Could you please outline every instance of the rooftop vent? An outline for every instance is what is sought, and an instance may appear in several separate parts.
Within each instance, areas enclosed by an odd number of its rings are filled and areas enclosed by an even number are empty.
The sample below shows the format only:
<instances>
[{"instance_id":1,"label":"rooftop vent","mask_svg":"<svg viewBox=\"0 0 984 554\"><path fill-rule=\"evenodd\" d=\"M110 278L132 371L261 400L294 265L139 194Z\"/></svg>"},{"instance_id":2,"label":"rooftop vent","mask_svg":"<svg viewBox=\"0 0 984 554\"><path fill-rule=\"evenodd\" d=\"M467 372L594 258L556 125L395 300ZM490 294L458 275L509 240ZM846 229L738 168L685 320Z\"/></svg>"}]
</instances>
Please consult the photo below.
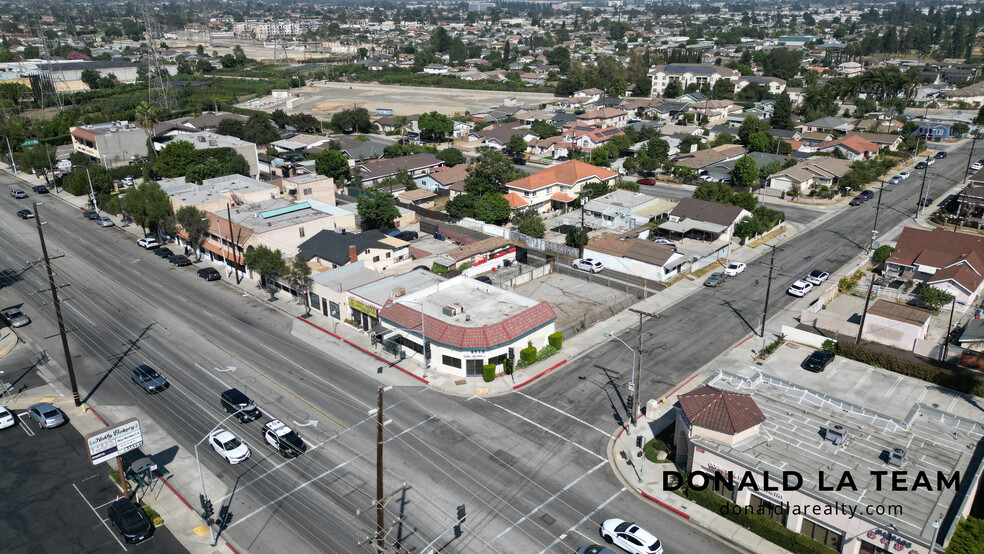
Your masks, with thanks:
<instances>
[{"instance_id":1,"label":"rooftop vent","mask_svg":"<svg viewBox=\"0 0 984 554\"><path fill-rule=\"evenodd\" d=\"M202 143L206 142L206 138L204 136L200 136L198 137L197 138L198 142Z\"/></svg>"},{"instance_id":2,"label":"rooftop vent","mask_svg":"<svg viewBox=\"0 0 984 554\"><path fill-rule=\"evenodd\" d=\"M470 314L466 314L465 319L466 322L470 322L471 321L471 317Z\"/></svg>"},{"instance_id":3,"label":"rooftop vent","mask_svg":"<svg viewBox=\"0 0 984 554\"><path fill-rule=\"evenodd\" d=\"M906 458L906 450L901 447L895 447L889 453L888 460L888 464L897 467L901 468Z\"/></svg>"},{"instance_id":4,"label":"rooftop vent","mask_svg":"<svg viewBox=\"0 0 984 554\"><path fill-rule=\"evenodd\" d=\"M839 424L832 424L826 428L825 440L831 441L835 446L843 444L847 438L847 429Z\"/></svg>"},{"instance_id":5,"label":"rooftop vent","mask_svg":"<svg viewBox=\"0 0 984 554\"><path fill-rule=\"evenodd\" d=\"M407 290L403 287L398 287L393 290L392 296L393 294L393 297L401 297L405 295Z\"/></svg>"},{"instance_id":6,"label":"rooftop vent","mask_svg":"<svg viewBox=\"0 0 984 554\"><path fill-rule=\"evenodd\" d=\"M218 144L216 140L208 140L209 146L218 146Z\"/></svg>"},{"instance_id":7,"label":"rooftop vent","mask_svg":"<svg viewBox=\"0 0 984 554\"><path fill-rule=\"evenodd\" d=\"M458 310L456 307L452 306L447 306L443 307L442 312L445 316L453 317L457 315L458 314Z\"/></svg>"}]
</instances>

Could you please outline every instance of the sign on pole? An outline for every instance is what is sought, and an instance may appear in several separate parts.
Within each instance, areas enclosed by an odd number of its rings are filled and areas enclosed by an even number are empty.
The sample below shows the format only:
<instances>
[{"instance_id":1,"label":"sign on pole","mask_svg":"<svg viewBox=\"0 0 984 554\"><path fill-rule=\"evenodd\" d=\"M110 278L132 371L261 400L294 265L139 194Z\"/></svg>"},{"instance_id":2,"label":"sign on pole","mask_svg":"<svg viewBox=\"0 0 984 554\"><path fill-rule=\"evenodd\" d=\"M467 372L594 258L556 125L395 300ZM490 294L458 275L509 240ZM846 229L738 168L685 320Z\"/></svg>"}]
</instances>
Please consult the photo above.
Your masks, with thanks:
<instances>
[{"instance_id":1,"label":"sign on pole","mask_svg":"<svg viewBox=\"0 0 984 554\"><path fill-rule=\"evenodd\" d=\"M628 383L628 390L630 391L634 391L635 385L634 387L634 383L630 383L632 382Z\"/></svg>"},{"instance_id":2,"label":"sign on pole","mask_svg":"<svg viewBox=\"0 0 984 554\"><path fill-rule=\"evenodd\" d=\"M88 451L94 466L142 446L142 436L139 421L135 418L131 418L115 425L115 426L89 434L84 437L87 444Z\"/></svg>"},{"instance_id":3,"label":"sign on pole","mask_svg":"<svg viewBox=\"0 0 984 554\"><path fill-rule=\"evenodd\" d=\"M25 147L38 145L40 140L36 139L31 139L26 141L21 145Z\"/></svg>"}]
</instances>

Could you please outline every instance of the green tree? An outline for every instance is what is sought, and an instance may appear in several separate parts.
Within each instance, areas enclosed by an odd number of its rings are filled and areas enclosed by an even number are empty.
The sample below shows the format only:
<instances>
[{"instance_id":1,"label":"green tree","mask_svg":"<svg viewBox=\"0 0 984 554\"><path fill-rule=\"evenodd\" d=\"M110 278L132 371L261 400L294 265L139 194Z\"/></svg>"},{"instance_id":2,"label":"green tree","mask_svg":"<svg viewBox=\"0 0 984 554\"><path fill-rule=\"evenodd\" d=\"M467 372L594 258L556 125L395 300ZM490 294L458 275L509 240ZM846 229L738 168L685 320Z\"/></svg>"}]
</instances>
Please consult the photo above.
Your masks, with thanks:
<instances>
[{"instance_id":1,"label":"green tree","mask_svg":"<svg viewBox=\"0 0 984 554\"><path fill-rule=\"evenodd\" d=\"M882 245L877 248L873 253L872 258L876 263L881 263L885 262L894 251L894 247L887 245Z\"/></svg>"},{"instance_id":2,"label":"green tree","mask_svg":"<svg viewBox=\"0 0 984 554\"><path fill-rule=\"evenodd\" d=\"M792 114L792 104L789 95L784 91L776 99L773 113L770 120L771 126L776 129L789 130L793 128L793 123L791 118Z\"/></svg>"},{"instance_id":3,"label":"green tree","mask_svg":"<svg viewBox=\"0 0 984 554\"><path fill-rule=\"evenodd\" d=\"M984 125L984 105L983 103L973 121L974 124L980 125Z\"/></svg>"},{"instance_id":4,"label":"green tree","mask_svg":"<svg viewBox=\"0 0 984 554\"><path fill-rule=\"evenodd\" d=\"M590 199L594 199L610 192L611 192L611 187L606 182L598 181L593 181L584 184L582 188L582 195Z\"/></svg>"},{"instance_id":5,"label":"green tree","mask_svg":"<svg viewBox=\"0 0 984 554\"><path fill-rule=\"evenodd\" d=\"M683 95L683 89L682 85L679 80L674 80L667 84L663 92L663 98L676 98Z\"/></svg>"},{"instance_id":6,"label":"green tree","mask_svg":"<svg viewBox=\"0 0 984 554\"><path fill-rule=\"evenodd\" d=\"M207 237L207 233L210 226L210 221L207 217L207 213L199 209L192 205L187 205L180 208L175 214L175 220L186 233L188 241L193 245L197 260L201 260L201 247Z\"/></svg>"},{"instance_id":7,"label":"green tree","mask_svg":"<svg viewBox=\"0 0 984 554\"><path fill-rule=\"evenodd\" d=\"M187 168L195 161L195 148L191 143L182 140L169 142L160 152L155 167L155 171L161 176L165 178L171 178L185 175Z\"/></svg>"},{"instance_id":8,"label":"green tree","mask_svg":"<svg viewBox=\"0 0 984 554\"><path fill-rule=\"evenodd\" d=\"M501 194L506 183L513 181L522 177L522 173L514 167L511 161L500 153L493 150L489 150L482 153L473 164L469 166L468 175L465 180L465 192L480 197L490 193Z\"/></svg>"},{"instance_id":9,"label":"green tree","mask_svg":"<svg viewBox=\"0 0 984 554\"><path fill-rule=\"evenodd\" d=\"M646 152L656 163L661 164L668 159L670 147L668 142L664 139L659 137L653 137L647 141Z\"/></svg>"},{"instance_id":10,"label":"green tree","mask_svg":"<svg viewBox=\"0 0 984 554\"><path fill-rule=\"evenodd\" d=\"M539 120L535 120L531 125L531 132L544 139L553 137L559 135L559 130L553 125L547 122Z\"/></svg>"},{"instance_id":11,"label":"green tree","mask_svg":"<svg viewBox=\"0 0 984 554\"><path fill-rule=\"evenodd\" d=\"M738 237L747 239L756 236L759 232L762 226L761 222L755 216L746 216L739 221L735 226L734 234Z\"/></svg>"},{"instance_id":12,"label":"green tree","mask_svg":"<svg viewBox=\"0 0 984 554\"><path fill-rule=\"evenodd\" d=\"M711 147L715 147L723 145L733 144L735 141L735 137L729 133L725 132L719 134L710 144Z\"/></svg>"},{"instance_id":13,"label":"green tree","mask_svg":"<svg viewBox=\"0 0 984 554\"><path fill-rule=\"evenodd\" d=\"M337 186L342 186L348 179L350 175L350 170L347 158L340 151L329 149L318 153L315 158L315 167L316 173L322 175L333 178Z\"/></svg>"},{"instance_id":14,"label":"green tree","mask_svg":"<svg viewBox=\"0 0 984 554\"><path fill-rule=\"evenodd\" d=\"M272 285L272 281L287 271L287 267L280 249L272 250L268 247L264 245L248 248L243 257L243 262L249 269L258 273L261 277L260 286L267 286L271 300L275 297L276 287Z\"/></svg>"},{"instance_id":15,"label":"green tree","mask_svg":"<svg viewBox=\"0 0 984 554\"><path fill-rule=\"evenodd\" d=\"M743 145L747 146L750 142L752 134L759 132L765 133L768 137L770 129L770 127L768 123L751 114L745 117L742 124L739 128L738 133L738 142Z\"/></svg>"},{"instance_id":16,"label":"green tree","mask_svg":"<svg viewBox=\"0 0 984 554\"><path fill-rule=\"evenodd\" d=\"M195 70L199 73L209 73L213 71L214 67L210 61L203 59L197 59L195 66Z\"/></svg>"},{"instance_id":17,"label":"green tree","mask_svg":"<svg viewBox=\"0 0 984 554\"><path fill-rule=\"evenodd\" d=\"M309 279L313 271L302 253L298 252L288 265L286 274L287 280L291 287L298 291L304 302L306 315L310 315L309 284Z\"/></svg>"},{"instance_id":18,"label":"green tree","mask_svg":"<svg viewBox=\"0 0 984 554\"><path fill-rule=\"evenodd\" d=\"M792 79L799 72L800 62L802 56L802 52L791 51L784 48L772 50L764 57L762 68L765 76L775 77L786 80Z\"/></svg>"},{"instance_id":19,"label":"green tree","mask_svg":"<svg viewBox=\"0 0 984 554\"><path fill-rule=\"evenodd\" d=\"M467 193L465 194L459 194L445 204L445 210L447 214L453 218L460 219L473 216L474 214L476 199L481 197Z\"/></svg>"},{"instance_id":20,"label":"green tree","mask_svg":"<svg viewBox=\"0 0 984 554\"><path fill-rule=\"evenodd\" d=\"M526 142L521 134L513 134L510 138L505 148L512 156L518 156L524 153L528 146Z\"/></svg>"},{"instance_id":21,"label":"green tree","mask_svg":"<svg viewBox=\"0 0 984 554\"><path fill-rule=\"evenodd\" d=\"M545 56L549 64L558 66L559 73L563 75L566 74L570 66L571 59L569 50L562 46L558 46L545 52Z\"/></svg>"},{"instance_id":22,"label":"green tree","mask_svg":"<svg viewBox=\"0 0 984 554\"><path fill-rule=\"evenodd\" d=\"M969 130L969 126L964 123L955 123L952 128L955 134L959 136L966 134Z\"/></svg>"},{"instance_id":23,"label":"green tree","mask_svg":"<svg viewBox=\"0 0 984 554\"><path fill-rule=\"evenodd\" d=\"M453 133L454 123L451 119L446 116L435 111L421 114L418 119L418 126L424 138L434 140L443 141L445 137Z\"/></svg>"},{"instance_id":24,"label":"green tree","mask_svg":"<svg viewBox=\"0 0 984 554\"><path fill-rule=\"evenodd\" d=\"M445 148L439 152L436 156L440 160L444 161L447 166L452 167L466 162L465 158L462 152L455 148Z\"/></svg>"},{"instance_id":25,"label":"green tree","mask_svg":"<svg viewBox=\"0 0 984 554\"><path fill-rule=\"evenodd\" d=\"M734 193L731 187L723 183L704 181L699 184L694 191L693 198L722 204L731 204Z\"/></svg>"},{"instance_id":26,"label":"green tree","mask_svg":"<svg viewBox=\"0 0 984 554\"><path fill-rule=\"evenodd\" d=\"M100 75L98 71L94 69L88 68L90 69L83 69L80 75L80 80L89 87L89 89L96 90L98 87Z\"/></svg>"},{"instance_id":27,"label":"green tree","mask_svg":"<svg viewBox=\"0 0 984 554\"><path fill-rule=\"evenodd\" d=\"M527 209L516 213L513 217L513 221L517 226L517 230L521 233L536 238L543 238L546 231L545 225L539 213L533 208L527 208Z\"/></svg>"},{"instance_id":28,"label":"green tree","mask_svg":"<svg viewBox=\"0 0 984 554\"><path fill-rule=\"evenodd\" d=\"M588 232L584 229L580 227L572 227L567 233L565 239L565 245L575 248L582 248L588 244L589 240Z\"/></svg>"},{"instance_id":29,"label":"green tree","mask_svg":"<svg viewBox=\"0 0 984 554\"><path fill-rule=\"evenodd\" d=\"M23 170L32 170L35 174L40 175L49 183L49 173L52 161L57 159L55 147L48 145L41 144L28 147L14 155L19 167Z\"/></svg>"},{"instance_id":30,"label":"green tree","mask_svg":"<svg viewBox=\"0 0 984 554\"><path fill-rule=\"evenodd\" d=\"M918 294L920 301L931 306L937 310L948 304L954 300L954 296L948 292L932 286L923 285L919 290Z\"/></svg>"},{"instance_id":31,"label":"green tree","mask_svg":"<svg viewBox=\"0 0 984 554\"><path fill-rule=\"evenodd\" d=\"M759 168L759 180L764 182L768 177L782 169L781 165L778 161L774 161L766 164Z\"/></svg>"},{"instance_id":32,"label":"green tree","mask_svg":"<svg viewBox=\"0 0 984 554\"><path fill-rule=\"evenodd\" d=\"M511 209L508 202L502 194L498 193L485 193L475 205L474 210L474 217L484 222L499 225L506 223L511 215Z\"/></svg>"},{"instance_id":33,"label":"green tree","mask_svg":"<svg viewBox=\"0 0 984 554\"><path fill-rule=\"evenodd\" d=\"M226 118L220 121L216 128L215 132L222 135L232 136L238 138L243 139L245 132L245 122L238 119Z\"/></svg>"},{"instance_id":34,"label":"green tree","mask_svg":"<svg viewBox=\"0 0 984 554\"><path fill-rule=\"evenodd\" d=\"M335 131L345 133L371 133L375 128L375 124L371 121L367 108L353 108L334 113L328 125Z\"/></svg>"},{"instance_id":35,"label":"green tree","mask_svg":"<svg viewBox=\"0 0 984 554\"><path fill-rule=\"evenodd\" d=\"M205 180L227 175L224 169L224 165L216 158L210 157L205 159L202 163L192 165L187 168L185 174L186 181L193 182L199 185Z\"/></svg>"},{"instance_id":36,"label":"green tree","mask_svg":"<svg viewBox=\"0 0 984 554\"><path fill-rule=\"evenodd\" d=\"M382 190L377 190L370 194L359 196L357 202L357 210L361 220L361 226L363 230L389 228L393 226L393 221L398 218L400 214L392 195Z\"/></svg>"},{"instance_id":37,"label":"green tree","mask_svg":"<svg viewBox=\"0 0 984 554\"><path fill-rule=\"evenodd\" d=\"M256 114L249 117L244 126L242 139L260 145L270 144L281 139L281 136L272 122L266 114Z\"/></svg>"},{"instance_id":38,"label":"green tree","mask_svg":"<svg viewBox=\"0 0 984 554\"><path fill-rule=\"evenodd\" d=\"M121 210L132 218L137 224L141 226L143 233L146 234L148 220L146 202L143 194L144 190L142 186L132 187L124 193L120 195L120 206Z\"/></svg>"},{"instance_id":39,"label":"green tree","mask_svg":"<svg viewBox=\"0 0 984 554\"><path fill-rule=\"evenodd\" d=\"M749 136L747 146L748 150L754 152L766 152L773 151L771 138L770 135L762 131L756 131Z\"/></svg>"}]
</instances>

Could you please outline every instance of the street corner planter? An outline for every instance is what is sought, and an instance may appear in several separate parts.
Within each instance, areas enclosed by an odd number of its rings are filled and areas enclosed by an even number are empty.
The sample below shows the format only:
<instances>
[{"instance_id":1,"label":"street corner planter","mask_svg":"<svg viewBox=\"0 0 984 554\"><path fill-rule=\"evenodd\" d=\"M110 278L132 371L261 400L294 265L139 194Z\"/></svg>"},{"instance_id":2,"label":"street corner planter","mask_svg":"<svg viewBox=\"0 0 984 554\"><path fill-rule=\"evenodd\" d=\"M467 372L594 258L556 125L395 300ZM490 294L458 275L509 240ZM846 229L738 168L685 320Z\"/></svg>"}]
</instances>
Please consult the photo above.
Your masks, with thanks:
<instances>
[{"instance_id":1,"label":"street corner planter","mask_svg":"<svg viewBox=\"0 0 984 554\"><path fill-rule=\"evenodd\" d=\"M559 331L548 335L548 344L558 350L562 349L563 337L563 333Z\"/></svg>"}]
</instances>

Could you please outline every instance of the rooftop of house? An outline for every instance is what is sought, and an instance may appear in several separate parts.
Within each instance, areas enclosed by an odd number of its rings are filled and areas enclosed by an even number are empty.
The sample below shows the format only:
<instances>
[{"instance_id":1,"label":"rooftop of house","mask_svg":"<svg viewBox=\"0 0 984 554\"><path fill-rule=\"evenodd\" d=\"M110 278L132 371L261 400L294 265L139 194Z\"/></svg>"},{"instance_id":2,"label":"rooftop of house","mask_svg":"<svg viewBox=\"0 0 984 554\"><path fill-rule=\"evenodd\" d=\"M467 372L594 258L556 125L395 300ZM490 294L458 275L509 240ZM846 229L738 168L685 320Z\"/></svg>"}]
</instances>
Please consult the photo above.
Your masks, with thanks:
<instances>
[{"instance_id":1,"label":"rooftop of house","mask_svg":"<svg viewBox=\"0 0 984 554\"><path fill-rule=\"evenodd\" d=\"M338 232L330 230L322 230L299 245L300 252L309 260L315 257L325 260L340 266L347 264L351 261L349 247L355 245L357 253L361 253L370 248L393 250L397 248L383 241L387 237L381 231L373 229L359 233Z\"/></svg>"},{"instance_id":2,"label":"rooftop of house","mask_svg":"<svg viewBox=\"0 0 984 554\"><path fill-rule=\"evenodd\" d=\"M683 219L706 222L727 227L734 223L744 210L740 207L728 205L692 198L682 198L671 211L671 215Z\"/></svg>"},{"instance_id":3,"label":"rooftop of house","mask_svg":"<svg viewBox=\"0 0 984 554\"><path fill-rule=\"evenodd\" d=\"M694 390L679 396L680 407L687 419L691 424L730 434L740 433L764 422L765 417L750 395L720 389L705 385Z\"/></svg>"},{"instance_id":4,"label":"rooftop of house","mask_svg":"<svg viewBox=\"0 0 984 554\"><path fill-rule=\"evenodd\" d=\"M311 280L336 292L340 292L361 286L380 279L384 277L384 275L366 267L364 261L358 261L333 269L316 273L310 277Z\"/></svg>"},{"instance_id":5,"label":"rooftop of house","mask_svg":"<svg viewBox=\"0 0 984 554\"><path fill-rule=\"evenodd\" d=\"M278 198L239 206L231 210L233 223L249 229L256 233L262 233L304 223L333 215L325 212L313 206L311 202L305 201L294 203L288 200Z\"/></svg>"},{"instance_id":6,"label":"rooftop of house","mask_svg":"<svg viewBox=\"0 0 984 554\"><path fill-rule=\"evenodd\" d=\"M443 165L444 162L433 155L425 153L421 153L395 158L387 158L363 162L359 164L362 169L361 175L363 180L373 180L382 178L396 174L401 169L408 171L414 171L436 166Z\"/></svg>"},{"instance_id":7,"label":"rooftop of house","mask_svg":"<svg viewBox=\"0 0 984 554\"><path fill-rule=\"evenodd\" d=\"M236 137L203 131L204 132L187 133L174 136L171 141L185 141L191 143L198 150L211 148L232 147L251 145L255 147L254 143L240 139Z\"/></svg>"},{"instance_id":8,"label":"rooftop of house","mask_svg":"<svg viewBox=\"0 0 984 554\"><path fill-rule=\"evenodd\" d=\"M607 181L616 178L618 174L613 171L595 166L578 160L568 160L568 161L546 168L526 177L507 183L505 187L526 190L536 190L556 184L562 184L571 185L593 179Z\"/></svg>"},{"instance_id":9,"label":"rooftop of house","mask_svg":"<svg viewBox=\"0 0 984 554\"><path fill-rule=\"evenodd\" d=\"M933 315L932 311L925 309L889 301L885 299L878 299L869 309L867 313L870 315L875 315L903 323L920 327L926 323Z\"/></svg>"},{"instance_id":10,"label":"rooftop of house","mask_svg":"<svg viewBox=\"0 0 984 554\"><path fill-rule=\"evenodd\" d=\"M432 289L448 280L430 271L422 269L415 269L408 272L383 278L349 290L351 295L380 307L384 306L389 300L402 298L401 293L408 295L415 292ZM419 327L420 315L419 306L413 310L417 315L416 320ZM428 328L428 338L431 332Z\"/></svg>"},{"instance_id":11,"label":"rooftop of house","mask_svg":"<svg viewBox=\"0 0 984 554\"><path fill-rule=\"evenodd\" d=\"M187 205L197 205L214 200L229 199L232 193L239 195L249 195L257 193L268 193L273 197L280 191L276 185L245 176L234 174L205 180L201 186L181 180L175 180L168 184L161 183L161 187L164 192Z\"/></svg>"}]
</instances>

